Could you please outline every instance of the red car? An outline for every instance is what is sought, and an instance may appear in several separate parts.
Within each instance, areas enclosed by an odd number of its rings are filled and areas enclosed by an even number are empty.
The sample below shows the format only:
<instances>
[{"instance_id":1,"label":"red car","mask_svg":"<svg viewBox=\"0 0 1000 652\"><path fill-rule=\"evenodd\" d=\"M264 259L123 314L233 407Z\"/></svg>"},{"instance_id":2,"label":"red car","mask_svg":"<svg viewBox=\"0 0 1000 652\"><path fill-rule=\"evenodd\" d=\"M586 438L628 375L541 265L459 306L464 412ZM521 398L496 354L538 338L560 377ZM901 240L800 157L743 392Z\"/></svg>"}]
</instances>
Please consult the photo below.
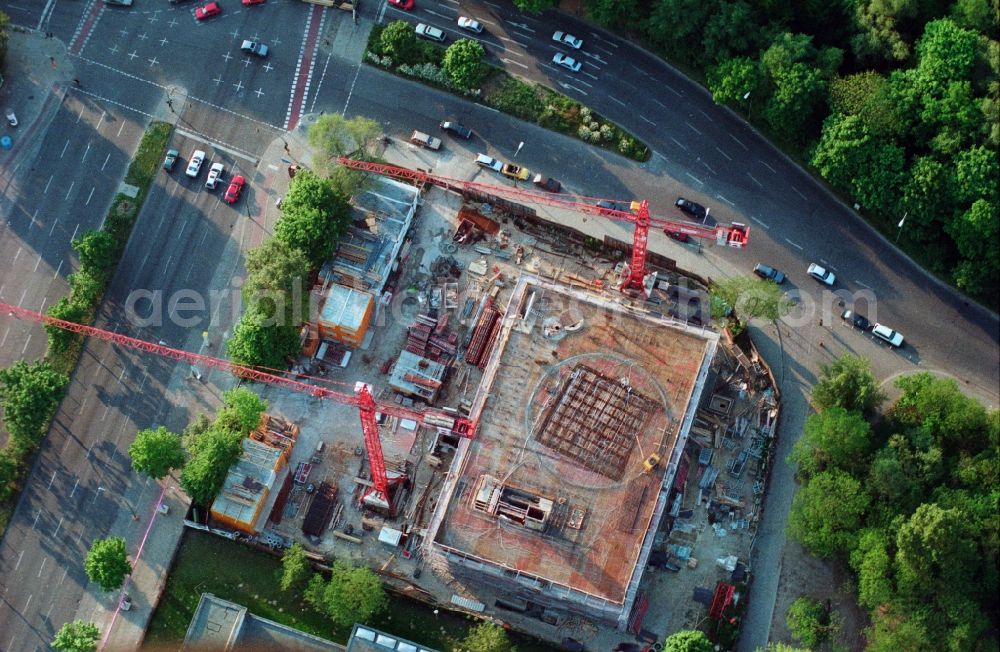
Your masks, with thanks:
<instances>
[{"instance_id":1,"label":"red car","mask_svg":"<svg viewBox=\"0 0 1000 652\"><path fill-rule=\"evenodd\" d=\"M259 4L263 4L266 0L242 0L242 4L245 6L255 5Z\"/></svg>"},{"instance_id":2,"label":"red car","mask_svg":"<svg viewBox=\"0 0 1000 652\"><path fill-rule=\"evenodd\" d=\"M238 175L233 178L224 195L224 201L228 204L233 204L238 200L245 183L245 177Z\"/></svg>"},{"instance_id":3,"label":"red car","mask_svg":"<svg viewBox=\"0 0 1000 652\"><path fill-rule=\"evenodd\" d=\"M195 11L195 18L200 21L221 14L221 8L217 2L211 2L201 7L198 7Z\"/></svg>"},{"instance_id":4,"label":"red car","mask_svg":"<svg viewBox=\"0 0 1000 652\"><path fill-rule=\"evenodd\" d=\"M388 0L389 4L400 9L406 10L408 11L413 9L414 5L414 0Z\"/></svg>"}]
</instances>

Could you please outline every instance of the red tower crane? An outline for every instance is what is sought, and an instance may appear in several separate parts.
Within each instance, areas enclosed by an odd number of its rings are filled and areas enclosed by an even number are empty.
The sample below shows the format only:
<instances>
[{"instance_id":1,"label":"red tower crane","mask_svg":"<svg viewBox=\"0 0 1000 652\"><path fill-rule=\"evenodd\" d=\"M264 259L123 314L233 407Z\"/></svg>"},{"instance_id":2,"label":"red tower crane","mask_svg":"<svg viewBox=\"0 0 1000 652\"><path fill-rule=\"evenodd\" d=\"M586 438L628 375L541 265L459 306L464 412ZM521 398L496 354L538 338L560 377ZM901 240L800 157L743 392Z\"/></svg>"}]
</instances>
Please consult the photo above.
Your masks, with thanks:
<instances>
[{"instance_id":1,"label":"red tower crane","mask_svg":"<svg viewBox=\"0 0 1000 652\"><path fill-rule=\"evenodd\" d=\"M222 359L181 350L97 328L63 320L5 303L0 302L0 312L5 311L12 316L82 334L140 351L219 370L241 378L269 384L354 406L359 409L361 424L372 477L372 486L365 491L361 500L365 503L393 514L394 508L389 487L403 478L390 478L386 469L378 430L377 413L413 420L423 425L449 431L457 436L471 438L475 429L475 422L434 409L415 410L394 404L375 401L369 385L360 382L355 384L355 394L349 394L244 366Z\"/></svg>"},{"instance_id":2,"label":"red tower crane","mask_svg":"<svg viewBox=\"0 0 1000 652\"><path fill-rule=\"evenodd\" d=\"M579 200L583 198L570 195L565 197L506 186L500 186L450 178L394 165L355 160L347 157L339 157L338 162L346 167L424 184L432 184L452 191L463 192L472 191L534 202L605 218L633 223L635 227L634 231L631 261L620 290L643 289L646 276L646 262L649 230L650 226L674 233L680 233L699 238L714 240L717 244L740 248L747 244L750 229L746 224L737 223L727 225L709 226L664 219L650 215L647 201L631 202L631 211L622 211Z\"/></svg>"}]
</instances>

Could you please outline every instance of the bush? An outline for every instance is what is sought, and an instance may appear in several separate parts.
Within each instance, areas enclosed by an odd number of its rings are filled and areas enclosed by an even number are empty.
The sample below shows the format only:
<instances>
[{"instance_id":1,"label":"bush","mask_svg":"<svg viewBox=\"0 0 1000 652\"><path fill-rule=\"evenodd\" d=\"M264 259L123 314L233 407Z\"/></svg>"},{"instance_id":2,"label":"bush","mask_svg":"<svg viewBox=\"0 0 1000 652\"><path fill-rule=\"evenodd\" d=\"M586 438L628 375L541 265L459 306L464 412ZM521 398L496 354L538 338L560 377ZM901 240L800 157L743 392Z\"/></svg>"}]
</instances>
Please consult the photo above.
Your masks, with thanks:
<instances>
[{"instance_id":1,"label":"bush","mask_svg":"<svg viewBox=\"0 0 1000 652\"><path fill-rule=\"evenodd\" d=\"M793 602L788 611L786 618L786 623L792 635L802 644L810 648L816 647L828 639L831 633L837 629L837 625L833 621L829 609L816 600L808 597L800 597Z\"/></svg>"},{"instance_id":2,"label":"bush","mask_svg":"<svg viewBox=\"0 0 1000 652\"><path fill-rule=\"evenodd\" d=\"M505 77L493 92L487 94L485 102L491 106L516 117L533 122L537 122L545 107L538 95L535 85L518 80L511 77Z\"/></svg>"}]
</instances>

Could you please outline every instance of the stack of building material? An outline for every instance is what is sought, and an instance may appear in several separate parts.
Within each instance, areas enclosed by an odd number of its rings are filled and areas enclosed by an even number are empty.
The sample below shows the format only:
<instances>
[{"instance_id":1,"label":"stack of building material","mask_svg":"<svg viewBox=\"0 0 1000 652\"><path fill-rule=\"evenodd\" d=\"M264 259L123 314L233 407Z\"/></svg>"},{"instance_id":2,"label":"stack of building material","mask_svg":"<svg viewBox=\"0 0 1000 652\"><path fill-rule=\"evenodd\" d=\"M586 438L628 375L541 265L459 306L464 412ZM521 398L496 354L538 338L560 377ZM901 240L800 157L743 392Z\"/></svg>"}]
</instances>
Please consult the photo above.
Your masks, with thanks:
<instances>
[{"instance_id":1,"label":"stack of building material","mask_svg":"<svg viewBox=\"0 0 1000 652\"><path fill-rule=\"evenodd\" d=\"M419 356L423 356L426 350L428 340L437 325L437 320L427 315L421 314L416 317L414 323L407 329L407 337L406 350Z\"/></svg>"},{"instance_id":2,"label":"stack of building material","mask_svg":"<svg viewBox=\"0 0 1000 652\"><path fill-rule=\"evenodd\" d=\"M256 441L264 443L270 446L287 450L292 447L299 434L299 427L295 424L284 419L264 413L259 424L255 430L250 433L250 438Z\"/></svg>"},{"instance_id":3,"label":"stack of building material","mask_svg":"<svg viewBox=\"0 0 1000 652\"><path fill-rule=\"evenodd\" d=\"M488 356L490 349L495 342L500 322L500 311L494 307L490 301L483 309L472 332L470 342L465 355L466 362L479 366Z\"/></svg>"}]
</instances>

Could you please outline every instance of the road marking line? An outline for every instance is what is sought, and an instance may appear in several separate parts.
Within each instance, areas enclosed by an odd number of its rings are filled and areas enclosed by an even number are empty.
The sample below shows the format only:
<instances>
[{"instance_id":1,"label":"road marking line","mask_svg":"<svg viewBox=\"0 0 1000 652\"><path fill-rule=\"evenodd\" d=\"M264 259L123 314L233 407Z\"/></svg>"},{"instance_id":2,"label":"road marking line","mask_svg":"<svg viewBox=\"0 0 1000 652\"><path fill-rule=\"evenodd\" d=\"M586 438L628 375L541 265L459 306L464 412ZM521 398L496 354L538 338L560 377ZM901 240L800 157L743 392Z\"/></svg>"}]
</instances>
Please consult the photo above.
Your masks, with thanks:
<instances>
[{"instance_id":1,"label":"road marking line","mask_svg":"<svg viewBox=\"0 0 1000 652\"><path fill-rule=\"evenodd\" d=\"M715 147L716 150L729 161L732 161L732 158L722 150L718 147Z\"/></svg>"},{"instance_id":2,"label":"road marking line","mask_svg":"<svg viewBox=\"0 0 1000 652\"><path fill-rule=\"evenodd\" d=\"M734 136L731 134L727 134L735 141L746 150L748 150L748 147L738 139Z\"/></svg>"},{"instance_id":3,"label":"road marking line","mask_svg":"<svg viewBox=\"0 0 1000 652\"><path fill-rule=\"evenodd\" d=\"M685 121L685 124L696 133L700 135L703 135L701 131L700 131L689 122Z\"/></svg>"},{"instance_id":4,"label":"road marking line","mask_svg":"<svg viewBox=\"0 0 1000 652\"><path fill-rule=\"evenodd\" d=\"M50 176L43 190L43 194L47 194L47 192L49 188L53 178L53 176Z\"/></svg>"},{"instance_id":5,"label":"road marking line","mask_svg":"<svg viewBox=\"0 0 1000 652\"><path fill-rule=\"evenodd\" d=\"M798 194L804 200L808 201L808 198L794 186L791 186L792 190Z\"/></svg>"},{"instance_id":6,"label":"road marking line","mask_svg":"<svg viewBox=\"0 0 1000 652\"><path fill-rule=\"evenodd\" d=\"M41 512L40 508L36 513L36 516L33 522L32 530L33 528L34 530L40 517Z\"/></svg>"},{"instance_id":7,"label":"road marking line","mask_svg":"<svg viewBox=\"0 0 1000 652\"><path fill-rule=\"evenodd\" d=\"M623 107L628 107L625 103L618 99L612 96L608 96L608 99L610 99L615 102L619 104Z\"/></svg>"},{"instance_id":8,"label":"road marking line","mask_svg":"<svg viewBox=\"0 0 1000 652\"><path fill-rule=\"evenodd\" d=\"M701 180L687 172L684 173L697 183L703 185L703 183Z\"/></svg>"},{"instance_id":9,"label":"road marking line","mask_svg":"<svg viewBox=\"0 0 1000 652\"><path fill-rule=\"evenodd\" d=\"M74 229L73 233L70 238L70 243L72 243L76 238L76 236L80 226L79 222Z\"/></svg>"},{"instance_id":10,"label":"road marking line","mask_svg":"<svg viewBox=\"0 0 1000 652\"><path fill-rule=\"evenodd\" d=\"M218 150L229 154L235 157L241 158L255 165L258 159L250 154L239 150L231 146L225 145L202 134L181 129L175 129L175 133L183 135L194 140L198 140L205 143Z\"/></svg>"},{"instance_id":11,"label":"road marking line","mask_svg":"<svg viewBox=\"0 0 1000 652\"><path fill-rule=\"evenodd\" d=\"M80 407L78 411L78 415L82 413L85 405L89 397L90 396L85 396L83 400L81 402Z\"/></svg>"},{"instance_id":12,"label":"road marking line","mask_svg":"<svg viewBox=\"0 0 1000 652\"><path fill-rule=\"evenodd\" d=\"M747 171L747 176L756 183L759 187L763 188L764 187L762 183L757 180L753 175L748 172Z\"/></svg>"},{"instance_id":13,"label":"road marking line","mask_svg":"<svg viewBox=\"0 0 1000 652\"><path fill-rule=\"evenodd\" d=\"M14 568L15 573L16 572L22 560L25 551L22 549L18 557L18 560Z\"/></svg>"},{"instance_id":14,"label":"road marking line","mask_svg":"<svg viewBox=\"0 0 1000 652\"><path fill-rule=\"evenodd\" d=\"M105 171L104 170L110 158L110 152L109 152L106 157L104 164L101 167L101 171Z\"/></svg>"},{"instance_id":15,"label":"road marking line","mask_svg":"<svg viewBox=\"0 0 1000 652\"><path fill-rule=\"evenodd\" d=\"M671 137L670 138L677 146L686 151L688 150L688 148L680 142L675 139L675 138Z\"/></svg>"},{"instance_id":16,"label":"road marking line","mask_svg":"<svg viewBox=\"0 0 1000 652\"><path fill-rule=\"evenodd\" d=\"M785 241L794 247L795 247L800 250L804 250L802 249L804 248L787 238L785 238Z\"/></svg>"},{"instance_id":17,"label":"road marking line","mask_svg":"<svg viewBox=\"0 0 1000 652\"><path fill-rule=\"evenodd\" d=\"M768 224L757 218L752 215L751 214L751 219L757 222L762 225L765 229L769 229L770 228Z\"/></svg>"},{"instance_id":18,"label":"road marking line","mask_svg":"<svg viewBox=\"0 0 1000 652\"><path fill-rule=\"evenodd\" d=\"M76 479L76 480L69 496L71 498L74 496L75 492L78 487L79 483L79 478ZM88 457L89 455L89 448L88 450Z\"/></svg>"},{"instance_id":19,"label":"road marking line","mask_svg":"<svg viewBox=\"0 0 1000 652\"><path fill-rule=\"evenodd\" d=\"M47 557L43 557L39 570L37 574L37 577L41 577L41 575L44 569L45 564L47 560ZM60 524L61 526L61 521Z\"/></svg>"},{"instance_id":20,"label":"road marking line","mask_svg":"<svg viewBox=\"0 0 1000 652\"><path fill-rule=\"evenodd\" d=\"M772 173L776 173L776 170L771 166L763 160L759 160L760 163L769 169Z\"/></svg>"},{"instance_id":21,"label":"road marking line","mask_svg":"<svg viewBox=\"0 0 1000 652\"><path fill-rule=\"evenodd\" d=\"M72 181L67 191L64 201L68 201L75 185L75 181L76 180Z\"/></svg>"},{"instance_id":22,"label":"road marking line","mask_svg":"<svg viewBox=\"0 0 1000 652\"><path fill-rule=\"evenodd\" d=\"M721 195L716 195L717 198L727 203L732 206L735 206L734 202Z\"/></svg>"},{"instance_id":23,"label":"road marking line","mask_svg":"<svg viewBox=\"0 0 1000 652\"><path fill-rule=\"evenodd\" d=\"M56 469L53 473L49 483L48 482L47 490L50 490L52 485L54 481L57 476L58 472Z\"/></svg>"},{"instance_id":24,"label":"road marking line","mask_svg":"<svg viewBox=\"0 0 1000 652\"><path fill-rule=\"evenodd\" d=\"M659 101L654 98L652 98L654 103L658 104L661 108L666 109L667 107L663 103Z\"/></svg>"},{"instance_id":25,"label":"road marking line","mask_svg":"<svg viewBox=\"0 0 1000 652\"><path fill-rule=\"evenodd\" d=\"M89 205L95 191L96 187L92 187L92 188L85 203L85 205Z\"/></svg>"},{"instance_id":26,"label":"road marking line","mask_svg":"<svg viewBox=\"0 0 1000 652\"><path fill-rule=\"evenodd\" d=\"M868 285L858 280L855 280L854 282L859 285L867 289L872 289L871 286Z\"/></svg>"},{"instance_id":27,"label":"road marking line","mask_svg":"<svg viewBox=\"0 0 1000 652\"><path fill-rule=\"evenodd\" d=\"M32 593L27 600L25 604L25 606L21 613L23 613L27 612L28 608L33 597Z\"/></svg>"},{"instance_id":28,"label":"road marking line","mask_svg":"<svg viewBox=\"0 0 1000 652\"><path fill-rule=\"evenodd\" d=\"M22 349L22 356L25 355L29 344L31 340L32 334L29 333L29 334Z\"/></svg>"},{"instance_id":29,"label":"road marking line","mask_svg":"<svg viewBox=\"0 0 1000 652\"><path fill-rule=\"evenodd\" d=\"M656 123L646 118L645 116L639 115L639 117L654 127L656 126Z\"/></svg>"},{"instance_id":30,"label":"road marking line","mask_svg":"<svg viewBox=\"0 0 1000 652\"><path fill-rule=\"evenodd\" d=\"M702 159L698 159L709 171L712 175L716 174L714 170L709 166L707 162Z\"/></svg>"},{"instance_id":31,"label":"road marking line","mask_svg":"<svg viewBox=\"0 0 1000 652\"><path fill-rule=\"evenodd\" d=\"M54 231L55 227L58 223L58 218L54 218L53 221L52 226L48 235L50 237L51 237ZM20 248L18 252L19 254L20 252ZM16 261L16 256L15 259Z\"/></svg>"},{"instance_id":32,"label":"road marking line","mask_svg":"<svg viewBox=\"0 0 1000 652\"><path fill-rule=\"evenodd\" d=\"M661 82L659 83L675 94L679 97L683 97L683 93L680 92L675 89L669 85Z\"/></svg>"}]
</instances>

